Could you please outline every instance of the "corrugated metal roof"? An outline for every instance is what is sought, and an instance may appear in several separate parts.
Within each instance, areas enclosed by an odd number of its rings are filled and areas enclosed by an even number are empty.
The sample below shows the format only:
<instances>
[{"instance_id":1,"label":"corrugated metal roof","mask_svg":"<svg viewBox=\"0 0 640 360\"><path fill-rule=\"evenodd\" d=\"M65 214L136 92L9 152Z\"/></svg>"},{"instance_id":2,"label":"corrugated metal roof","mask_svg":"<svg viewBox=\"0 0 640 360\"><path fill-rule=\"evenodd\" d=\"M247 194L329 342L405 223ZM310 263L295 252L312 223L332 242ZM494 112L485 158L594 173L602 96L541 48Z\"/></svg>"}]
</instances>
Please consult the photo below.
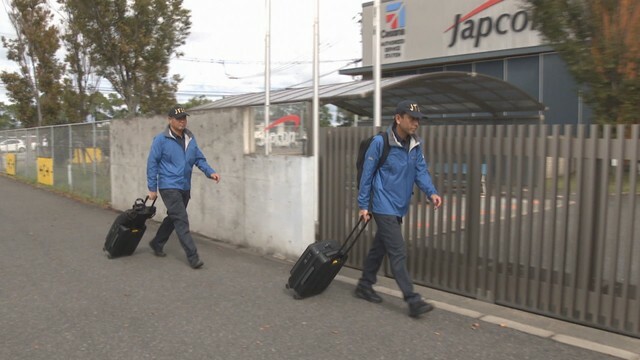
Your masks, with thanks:
<instances>
[{"instance_id":1,"label":"corrugated metal roof","mask_svg":"<svg viewBox=\"0 0 640 360\"><path fill-rule=\"evenodd\" d=\"M424 113L432 115L441 114L464 114L477 113L498 116L505 112L536 112L545 110L545 106L516 86L496 78L476 73L456 72L438 72L434 73L401 76L381 79L382 101L382 115L394 114L396 104L402 100L411 99L419 103ZM333 104L344 109L363 116L373 116L373 97L375 84L373 80L359 81L319 86L319 96L321 104ZM259 106L264 104L264 92L231 96L206 104L195 107L189 110L204 110L235 107ZM313 87L271 90L270 104L292 103L313 100Z\"/></svg>"}]
</instances>

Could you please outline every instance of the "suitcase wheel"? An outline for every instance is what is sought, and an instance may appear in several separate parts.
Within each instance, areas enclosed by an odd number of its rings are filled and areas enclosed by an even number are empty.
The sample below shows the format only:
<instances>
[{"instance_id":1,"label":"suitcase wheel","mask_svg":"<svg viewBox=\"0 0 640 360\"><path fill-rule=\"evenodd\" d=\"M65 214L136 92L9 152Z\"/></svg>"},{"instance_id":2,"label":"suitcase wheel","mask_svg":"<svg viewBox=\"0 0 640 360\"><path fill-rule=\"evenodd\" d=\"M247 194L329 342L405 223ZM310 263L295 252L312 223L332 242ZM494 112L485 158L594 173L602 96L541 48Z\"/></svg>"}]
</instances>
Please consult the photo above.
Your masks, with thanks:
<instances>
[{"instance_id":1,"label":"suitcase wheel","mask_svg":"<svg viewBox=\"0 0 640 360\"><path fill-rule=\"evenodd\" d=\"M285 286L286 289L290 289L290 287L288 283L286 283Z\"/></svg>"},{"instance_id":2,"label":"suitcase wheel","mask_svg":"<svg viewBox=\"0 0 640 360\"><path fill-rule=\"evenodd\" d=\"M300 300L304 298L302 297L296 293L296 294L293 295L293 298L296 300Z\"/></svg>"}]
</instances>

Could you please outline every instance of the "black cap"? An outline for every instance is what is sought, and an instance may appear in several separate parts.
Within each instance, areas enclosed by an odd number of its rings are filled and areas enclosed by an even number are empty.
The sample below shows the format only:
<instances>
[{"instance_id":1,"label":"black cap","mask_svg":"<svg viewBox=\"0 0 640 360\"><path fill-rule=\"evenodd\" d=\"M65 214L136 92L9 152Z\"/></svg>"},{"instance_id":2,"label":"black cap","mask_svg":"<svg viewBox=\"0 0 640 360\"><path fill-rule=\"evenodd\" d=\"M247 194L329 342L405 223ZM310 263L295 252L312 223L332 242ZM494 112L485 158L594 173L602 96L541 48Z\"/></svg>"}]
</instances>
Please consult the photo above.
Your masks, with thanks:
<instances>
[{"instance_id":1,"label":"black cap","mask_svg":"<svg viewBox=\"0 0 640 360\"><path fill-rule=\"evenodd\" d=\"M396 114L400 114L404 113L408 114L413 117L420 119L427 118L421 111L418 103L412 100L404 100L397 104L396 110Z\"/></svg>"},{"instance_id":2,"label":"black cap","mask_svg":"<svg viewBox=\"0 0 640 360\"><path fill-rule=\"evenodd\" d=\"M168 113L168 116L176 119L185 117L189 115L182 106L176 105L178 106L173 107Z\"/></svg>"}]
</instances>

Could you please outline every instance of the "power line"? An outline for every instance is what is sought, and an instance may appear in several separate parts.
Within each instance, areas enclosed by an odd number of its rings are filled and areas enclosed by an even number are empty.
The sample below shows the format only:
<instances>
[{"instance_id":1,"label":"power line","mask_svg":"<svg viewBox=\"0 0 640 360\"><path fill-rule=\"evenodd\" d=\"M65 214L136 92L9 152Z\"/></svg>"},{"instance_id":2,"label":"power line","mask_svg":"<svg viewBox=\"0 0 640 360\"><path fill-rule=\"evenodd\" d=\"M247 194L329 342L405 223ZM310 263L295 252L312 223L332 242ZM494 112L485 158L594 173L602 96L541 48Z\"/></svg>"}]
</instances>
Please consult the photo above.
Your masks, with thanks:
<instances>
[{"instance_id":1,"label":"power line","mask_svg":"<svg viewBox=\"0 0 640 360\"><path fill-rule=\"evenodd\" d=\"M224 65L264 65L264 61L253 61L233 60L213 59L191 58L179 57L181 58L174 58L174 60L179 61L193 62L208 63L212 63ZM291 65L289 64L300 65L309 64L313 62L309 60L301 60L299 61L293 61L271 62L271 64L282 65ZM352 61L356 59L337 59L335 60L328 60L320 61L320 63L331 63Z\"/></svg>"}]
</instances>

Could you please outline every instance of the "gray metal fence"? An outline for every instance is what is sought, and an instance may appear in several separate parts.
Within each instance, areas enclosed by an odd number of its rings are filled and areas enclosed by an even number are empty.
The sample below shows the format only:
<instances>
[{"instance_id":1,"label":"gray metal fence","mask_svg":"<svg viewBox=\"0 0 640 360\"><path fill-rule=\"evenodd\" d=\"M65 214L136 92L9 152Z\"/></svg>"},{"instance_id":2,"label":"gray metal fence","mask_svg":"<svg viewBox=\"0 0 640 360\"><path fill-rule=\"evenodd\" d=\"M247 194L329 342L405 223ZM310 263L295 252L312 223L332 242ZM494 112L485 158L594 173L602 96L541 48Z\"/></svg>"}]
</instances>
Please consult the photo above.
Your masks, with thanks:
<instances>
[{"instance_id":1,"label":"gray metal fence","mask_svg":"<svg viewBox=\"0 0 640 360\"><path fill-rule=\"evenodd\" d=\"M469 126L429 125L420 128L420 136L425 140L423 149L436 185L444 199L444 206L436 211L427 204L424 194L416 190L409 211L403 222L403 232L408 246L410 271L416 283L482 300L633 336L640 337L640 189L638 183L640 152L640 125L620 126L473 125ZM355 160L359 141L373 134L373 128L329 128L321 131L320 239L344 239L357 220ZM350 257L349 265L360 269L376 227L370 226ZM391 276L389 268L385 266L386 275Z\"/></svg>"},{"instance_id":2,"label":"gray metal fence","mask_svg":"<svg viewBox=\"0 0 640 360\"><path fill-rule=\"evenodd\" d=\"M110 121L99 122L41 127L36 128L8 130L0 131L0 144L6 140L19 139L25 148L18 148L0 147L0 172L7 173L31 181L47 185L59 190L101 202L111 202L110 167L109 157L110 151L110 142L109 135Z\"/></svg>"}]
</instances>

